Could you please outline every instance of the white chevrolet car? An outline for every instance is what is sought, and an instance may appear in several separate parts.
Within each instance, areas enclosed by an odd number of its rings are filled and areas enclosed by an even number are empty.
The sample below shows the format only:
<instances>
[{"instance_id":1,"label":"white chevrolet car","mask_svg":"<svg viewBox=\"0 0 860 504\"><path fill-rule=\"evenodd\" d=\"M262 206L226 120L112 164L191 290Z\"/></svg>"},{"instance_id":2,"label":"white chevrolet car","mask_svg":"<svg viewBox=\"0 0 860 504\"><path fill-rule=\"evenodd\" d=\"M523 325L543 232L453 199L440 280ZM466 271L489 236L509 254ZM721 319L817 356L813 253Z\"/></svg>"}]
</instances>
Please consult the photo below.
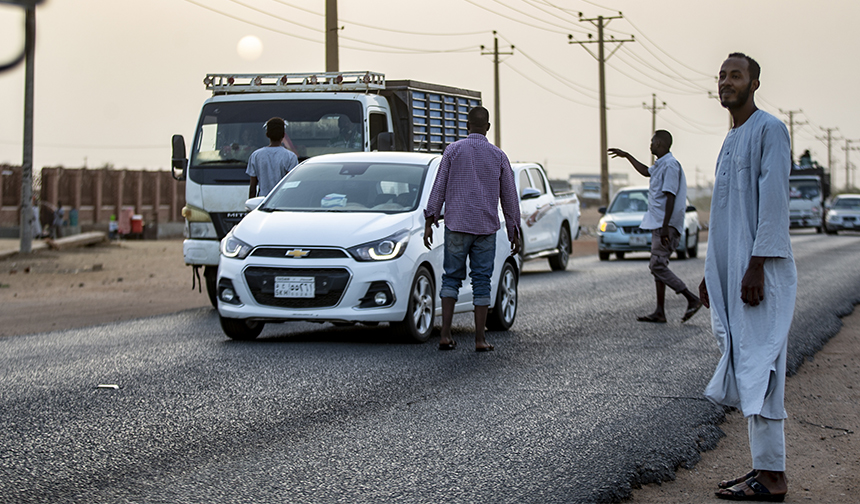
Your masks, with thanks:
<instances>
[{"instance_id":1,"label":"white chevrolet car","mask_svg":"<svg viewBox=\"0 0 860 504\"><path fill-rule=\"evenodd\" d=\"M249 214L223 238L217 279L218 309L222 328L229 338L244 340L257 338L266 323L293 321L331 322L337 324L389 322L393 329L418 342L425 342L432 332L435 317L442 314L438 298L443 270L444 223L435 229L431 251L423 245L424 220L423 213L442 156L430 154L395 152L361 152L318 156L305 161L283 178L267 197L248 200ZM491 309L487 325L492 330L507 330L516 317L519 262L510 255L510 245L503 224L497 235L497 254L491 286ZM470 280L465 278L455 312L473 310Z\"/></svg>"}]
</instances>

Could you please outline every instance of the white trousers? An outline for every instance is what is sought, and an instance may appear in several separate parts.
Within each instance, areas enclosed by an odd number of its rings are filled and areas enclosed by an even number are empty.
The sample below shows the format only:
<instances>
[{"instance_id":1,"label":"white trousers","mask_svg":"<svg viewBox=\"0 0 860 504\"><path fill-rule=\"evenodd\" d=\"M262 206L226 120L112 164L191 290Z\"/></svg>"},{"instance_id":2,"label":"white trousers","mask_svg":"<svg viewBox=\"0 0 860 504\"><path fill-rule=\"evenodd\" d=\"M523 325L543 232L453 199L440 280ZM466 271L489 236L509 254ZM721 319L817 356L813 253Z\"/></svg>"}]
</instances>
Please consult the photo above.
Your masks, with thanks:
<instances>
[{"instance_id":1,"label":"white trousers","mask_svg":"<svg viewBox=\"0 0 860 504\"><path fill-rule=\"evenodd\" d=\"M754 470L778 471L777 472L785 471L785 457L784 420L775 420L766 418L759 415L751 415L748 419L749 442Z\"/></svg>"}]
</instances>

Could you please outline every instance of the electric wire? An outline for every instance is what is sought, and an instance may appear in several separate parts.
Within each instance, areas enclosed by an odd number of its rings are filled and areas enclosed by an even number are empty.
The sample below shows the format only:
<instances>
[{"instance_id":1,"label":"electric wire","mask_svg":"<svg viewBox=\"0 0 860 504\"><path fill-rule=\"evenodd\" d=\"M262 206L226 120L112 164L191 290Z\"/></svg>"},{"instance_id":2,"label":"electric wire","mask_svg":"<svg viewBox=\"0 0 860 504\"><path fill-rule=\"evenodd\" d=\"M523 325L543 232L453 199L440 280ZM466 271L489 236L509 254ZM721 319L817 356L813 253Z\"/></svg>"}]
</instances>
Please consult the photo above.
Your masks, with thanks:
<instances>
[{"instance_id":1,"label":"electric wire","mask_svg":"<svg viewBox=\"0 0 860 504\"><path fill-rule=\"evenodd\" d=\"M465 0L466 2L491 13L496 15L521 24L544 31L561 34L563 35L567 35L571 29L567 29L567 31L561 31L547 28L528 23L520 19L515 18L495 11L485 6L480 4L473 0Z\"/></svg>"},{"instance_id":2,"label":"electric wire","mask_svg":"<svg viewBox=\"0 0 860 504\"><path fill-rule=\"evenodd\" d=\"M632 65L623 58L618 57L617 61L620 61L629 66L634 70L654 81L665 88L676 90L676 94L688 95L701 94L700 89L692 92L686 89L682 89L670 84L668 84L657 79L647 73ZM647 84L620 69L617 65L607 62L606 64L618 72L632 80L652 89L654 87Z\"/></svg>"}]
</instances>

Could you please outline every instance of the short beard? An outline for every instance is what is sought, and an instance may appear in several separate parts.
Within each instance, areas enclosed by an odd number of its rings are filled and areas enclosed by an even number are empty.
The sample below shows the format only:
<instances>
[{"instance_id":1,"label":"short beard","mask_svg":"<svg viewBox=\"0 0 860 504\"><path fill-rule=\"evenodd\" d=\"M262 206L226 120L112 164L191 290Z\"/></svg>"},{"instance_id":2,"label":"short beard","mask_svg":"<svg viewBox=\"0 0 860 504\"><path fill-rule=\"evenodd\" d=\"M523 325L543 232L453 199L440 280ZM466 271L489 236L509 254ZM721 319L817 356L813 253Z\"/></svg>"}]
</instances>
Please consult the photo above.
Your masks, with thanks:
<instances>
[{"instance_id":1,"label":"short beard","mask_svg":"<svg viewBox=\"0 0 860 504\"><path fill-rule=\"evenodd\" d=\"M728 109L732 109L740 107L748 101L751 91L752 79L745 90L739 92L736 99L732 101L725 101L721 99L721 104L724 108Z\"/></svg>"}]
</instances>

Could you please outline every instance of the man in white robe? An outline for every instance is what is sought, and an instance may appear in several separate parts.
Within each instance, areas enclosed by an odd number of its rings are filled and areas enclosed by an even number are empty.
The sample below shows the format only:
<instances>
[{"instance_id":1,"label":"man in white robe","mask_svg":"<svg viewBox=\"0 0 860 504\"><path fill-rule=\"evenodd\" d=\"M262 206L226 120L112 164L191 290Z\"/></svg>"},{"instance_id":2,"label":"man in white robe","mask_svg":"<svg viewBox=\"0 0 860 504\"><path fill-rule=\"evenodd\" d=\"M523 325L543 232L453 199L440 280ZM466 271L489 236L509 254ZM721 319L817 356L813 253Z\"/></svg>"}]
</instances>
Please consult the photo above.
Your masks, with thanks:
<instances>
[{"instance_id":1,"label":"man in white robe","mask_svg":"<svg viewBox=\"0 0 860 504\"><path fill-rule=\"evenodd\" d=\"M724 141L717 163L710 215L708 247L704 279L700 286L700 298L711 311L712 328L722 354L714 375L705 391L705 396L715 403L740 409L748 420L753 470L744 476L720 483L717 497L734 500L783 500L787 487L785 476L784 395L787 341L795 303L797 276L789 236L789 176L791 167L789 135L783 122L754 106L754 94L759 86L760 67L753 59L740 53L733 53L722 65L719 76L720 101L732 114L733 127Z\"/></svg>"}]
</instances>

